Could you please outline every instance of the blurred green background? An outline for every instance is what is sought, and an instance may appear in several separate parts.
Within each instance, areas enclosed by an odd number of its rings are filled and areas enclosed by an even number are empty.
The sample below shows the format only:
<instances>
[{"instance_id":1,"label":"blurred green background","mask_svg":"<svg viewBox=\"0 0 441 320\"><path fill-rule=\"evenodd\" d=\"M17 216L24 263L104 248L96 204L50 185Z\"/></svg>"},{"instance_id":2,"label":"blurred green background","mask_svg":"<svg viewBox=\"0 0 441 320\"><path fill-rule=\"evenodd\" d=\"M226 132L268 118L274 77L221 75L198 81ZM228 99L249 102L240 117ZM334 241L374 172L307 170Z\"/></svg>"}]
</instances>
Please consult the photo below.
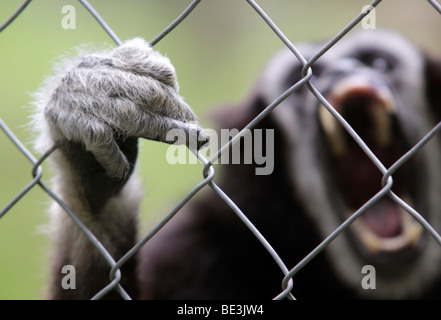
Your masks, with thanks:
<instances>
[{"instance_id":1,"label":"blurred green background","mask_svg":"<svg viewBox=\"0 0 441 320\"><path fill-rule=\"evenodd\" d=\"M171 59L177 71L182 94L197 113L204 126L211 126L207 120L210 108L219 104L236 102L243 98L263 64L283 44L245 1L231 0L204 0L187 19L155 47ZM85 43L99 47L113 45L112 41L80 3L72 0L34 0L27 8L0 36L0 117L23 143L31 150L33 137L28 124L32 112L31 93L37 89L46 75L50 74L53 62L61 56L72 54L74 48ZM44 229L47 219L48 196L36 186L0 220L0 299L42 299L47 281L47 253L50 249L50 243ZM326 0L259 0L259 4L277 24L291 41L321 40L333 36L355 17L369 1L352 0L338 1ZM145 185L141 235L148 229L151 223L168 212L202 177L200 165L168 165L165 159L166 145L143 140L138 167ZM122 40L138 36L151 40L188 6L191 1L177 0L121 1L98 0L90 2ZM376 11L376 26L399 30L427 50L437 54L441 53L441 18L426 1L402 0L390 0L380 4ZM0 208L4 207L31 179L32 166L0 130ZM76 10L76 30L62 29L62 7L72 4ZM22 0L0 1L0 23L6 20L21 4ZM45 163L44 182L50 182L50 169Z\"/></svg>"}]
</instances>

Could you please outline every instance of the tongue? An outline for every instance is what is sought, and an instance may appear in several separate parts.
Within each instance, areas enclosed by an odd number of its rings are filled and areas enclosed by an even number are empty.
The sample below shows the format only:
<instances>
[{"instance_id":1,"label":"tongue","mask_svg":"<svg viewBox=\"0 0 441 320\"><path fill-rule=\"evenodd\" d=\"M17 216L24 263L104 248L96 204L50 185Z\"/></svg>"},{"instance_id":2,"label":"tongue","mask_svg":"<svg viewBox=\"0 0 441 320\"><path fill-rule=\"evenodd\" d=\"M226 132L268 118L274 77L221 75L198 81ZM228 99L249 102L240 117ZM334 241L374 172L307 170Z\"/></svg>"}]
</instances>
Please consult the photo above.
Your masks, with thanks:
<instances>
[{"instance_id":1,"label":"tongue","mask_svg":"<svg viewBox=\"0 0 441 320\"><path fill-rule=\"evenodd\" d=\"M401 221L400 217L399 206L392 201L388 198L383 198L370 208L363 214L362 218L366 226L373 232L378 236L384 238L389 238L397 236L401 233Z\"/></svg>"}]
</instances>

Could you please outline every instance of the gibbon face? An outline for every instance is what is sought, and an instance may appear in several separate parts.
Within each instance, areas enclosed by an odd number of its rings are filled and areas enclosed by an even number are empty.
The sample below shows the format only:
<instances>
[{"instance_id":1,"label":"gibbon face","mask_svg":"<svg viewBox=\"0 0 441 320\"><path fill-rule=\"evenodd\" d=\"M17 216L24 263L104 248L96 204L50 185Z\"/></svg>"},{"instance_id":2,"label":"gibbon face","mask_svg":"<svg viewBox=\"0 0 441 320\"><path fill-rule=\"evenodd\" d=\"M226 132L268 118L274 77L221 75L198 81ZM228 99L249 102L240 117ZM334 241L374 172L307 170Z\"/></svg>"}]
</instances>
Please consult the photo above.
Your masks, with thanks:
<instances>
[{"instance_id":1,"label":"gibbon face","mask_svg":"<svg viewBox=\"0 0 441 320\"><path fill-rule=\"evenodd\" d=\"M360 270L365 265L375 266L378 290L361 292L376 297L400 297L409 293L415 293L431 281L433 274L438 274L441 250L428 233L405 209L402 200L429 221L437 231L441 227L440 208L441 175L439 170L441 152L439 136L435 136L430 142L392 173L391 190L395 196L387 194L363 208L386 184L385 172L435 126L437 121L432 109L441 107L432 105L427 88L431 87L426 72L428 67L425 56L411 44L393 32L368 30L358 32L343 39L311 66L313 74L311 83L358 135L353 136L322 104L306 87L300 88L274 110L274 117L288 140L289 173L299 199L318 226L324 239L361 207L365 211L330 246L328 252L331 262L343 280L351 287L360 287ZM264 72L261 85L264 97L270 102L302 78L302 66L290 51L286 50L279 53L269 64ZM320 49L321 45L304 44L297 48L308 59ZM367 146L369 150L362 148L360 144Z\"/></svg>"}]
</instances>

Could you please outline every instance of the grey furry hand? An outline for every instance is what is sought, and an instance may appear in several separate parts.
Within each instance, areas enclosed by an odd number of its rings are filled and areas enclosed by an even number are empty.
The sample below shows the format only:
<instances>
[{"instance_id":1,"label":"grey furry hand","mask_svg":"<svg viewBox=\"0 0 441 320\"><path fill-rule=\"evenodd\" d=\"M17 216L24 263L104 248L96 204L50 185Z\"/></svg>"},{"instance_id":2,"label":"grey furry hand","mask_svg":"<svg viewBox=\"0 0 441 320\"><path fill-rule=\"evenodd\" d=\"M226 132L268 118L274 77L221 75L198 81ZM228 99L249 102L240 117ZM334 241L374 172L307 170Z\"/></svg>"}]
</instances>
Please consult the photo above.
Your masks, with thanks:
<instances>
[{"instance_id":1,"label":"grey furry hand","mask_svg":"<svg viewBox=\"0 0 441 320\"><path fill-rule=\"evenodd\" d=\"M209 140L196 123L194 113L178 92L179 88L174 68L168 59L156 52L143 39L135 38L110 51L87 54L74 62L71 66L49 82L50 90L49 95L44 102L44 115L49 128L50 137L55 141L69 141L82 143L104 167L110 176L120 178L126 176L129 166L128 161L116 142L115 138L139 137L169 143L174 141L167 141L166 136L169 131L178 129L188 139L197 139L199 147Z\"/></svg>"}]
</instances>

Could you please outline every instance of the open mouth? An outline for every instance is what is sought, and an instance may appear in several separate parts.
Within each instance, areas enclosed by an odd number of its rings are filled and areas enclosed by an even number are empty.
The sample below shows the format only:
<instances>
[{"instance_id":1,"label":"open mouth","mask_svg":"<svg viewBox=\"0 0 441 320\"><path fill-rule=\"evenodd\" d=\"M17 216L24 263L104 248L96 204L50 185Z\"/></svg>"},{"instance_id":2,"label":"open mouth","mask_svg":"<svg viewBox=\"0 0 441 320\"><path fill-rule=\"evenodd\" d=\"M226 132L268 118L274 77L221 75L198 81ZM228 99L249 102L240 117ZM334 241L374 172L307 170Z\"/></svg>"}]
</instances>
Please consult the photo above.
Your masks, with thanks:
<instances>
[{"instance_id":1,"label":"open mouth","mask_svg":"<svg viewBox=\"0 0 441 320\"><path fill-rule=\"evenodd\" d=\"M387 168L399 159L410 147L397 119L395 98L385 83L360 75L346 77L336 82L325 96L330 103L346 120L383 164ZM379 170L355 141L329 112L320 105L319 118L331 156L330 166L346 209L341 218L346 219L382 189L382 174ZM361 253L367 258L386 261L417 251L421 248L423 229L419 223L399 205L386 195L365 211L351 226L350 233ZM409 161L394 173L392 191L411 206L416 203L415 172L413 162Z\"/></svg>"}]
</instances>

